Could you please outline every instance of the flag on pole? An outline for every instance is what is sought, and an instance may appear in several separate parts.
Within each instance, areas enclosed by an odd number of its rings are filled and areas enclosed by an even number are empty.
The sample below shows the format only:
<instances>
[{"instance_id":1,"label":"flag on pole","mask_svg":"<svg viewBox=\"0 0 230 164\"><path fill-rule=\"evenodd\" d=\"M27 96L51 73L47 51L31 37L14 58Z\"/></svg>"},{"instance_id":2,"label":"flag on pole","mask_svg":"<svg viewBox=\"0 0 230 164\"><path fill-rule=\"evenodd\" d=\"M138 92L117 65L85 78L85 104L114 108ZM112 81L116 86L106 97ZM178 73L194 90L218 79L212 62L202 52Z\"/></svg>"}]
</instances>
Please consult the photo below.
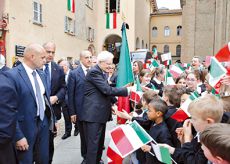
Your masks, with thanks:
<instances>
[{"instance_id":1,"label":"flag on pole","mask_svg":"<svg viewBox=\"0 0 230 164\"><path fill-rule=\"evenodd\" d=\"M157 48L154 48L153 51L153 57L154 59L158 59L158 55Z\"/></svg>"},{"instance_id":2,"label":"flag on pole","mask_svg":"<svg viewBox=\"0 0 230 164\"><path fill-rule=\"evenodd\" d=\"M196 91L192 93L189 97L181 106L171 117L172 118L178 121L178 122L182 122L186 119L191 116L189 112L188 111L188 107L191 102L200 97L200 96L197 91Z\"/></svg>"},{"instance_id":3,"label":"flag on pole","mask_svg":"<svg viewBox=\"0 0 230 164\"><path fill-rule=\"evenodd\" d=\"M172 164L172 162L170 154L168 149L162 146L155 144L151 143L151 145L158 160L163 163L166 164Z\"/></svg>"},{"instance_id":4,"label":"flag on pole","mask_svg":"<svg viewBox=\"0 0 230 164\"><path fill-rule=\"evenodd\" d=\"M180 66L182 65L177 64L175 65L171 65L169 72L172 74L174 78L178 78L183 72L184 74L184 69Z\"/></svg>"},{"instance_id":5,"label":"flag on pole","mask_svg":"<svg viewBox=\"0 0 230 164\"><path fill-rule=\"evenodd\" d=\"M210 70L209 75L210 79L209 77L209 83L214 89L215 87L215 89L218 93L220 88L221 83L220 85L220 80L226 75L227 71L219 61L214 57L212 57L211 60Z\"/></svg>"},{"instance_id":6,"label":"flag on pole","mask_svg":"<svg viewBox=\"0 0 230 164\"><path fill-rule=\"evenodd\" d=\"M172 61L171 52L167 53L161 55L161 59L164 65L167 66L172 64Z\"/></svg>"},{"instance_id":7,"label":"flag on pole","mask_svg":"<svg viewBox=\"0 0 230 164\"><path fill-rule=\"evenodd\" d=\"M157 62L154 58L148 68L152 71L155 69L153 68L156 68L160 66L158 62Z\"/></svg>"},{"instance_id":8,"label":"flag on pole","mask_svg":"<svg viewBox=\"0 0 230 164\"><path fill-rule=\"evenodd\" d=\"M132 122L132 123L124 125L121 125L117 127L110 132L111 138L113 141L118 151L118 154L120 154L122 158L126 158L125 157L141 147L146 144L152 141L152 139L150 135L135 121Z\"/></svg>"},{"instance_id":9,"label":"flag on pole","mask_svg":"<svg viewBox=\"0 0 230 164\"><path fill-rule=\"evenodd\" d=\"M75 0L67 0L67 7L68 11L72 11L70 12L75 13Z\"/></svg>"},{"instance_id":10,"label":"flag on pole","mask_svg":"<svg viewBox=\"0 0 230 164\"><path fill-rule=\"evenodd\" d=\"M117 16L116 12L112 13L106 13L106 28L109 29L116 29L117 25Z\"/></svg>"},{"instance_id":11,"label":"flag on pole","mask_svg":"<svg viewBox=\"0 0 230 164\"><path fill-rule=\"evenodd\" d=\"M175 85L175 83L171 74L168 70L167 68L165 78L165 85Z\"/></svg>"},{"instance_id":12,"label":"flag on pole","mask_svg":"<svg viewBox=\"0 0 230 164\"><path fill-rule=\"evenodd\" d=\"M135 81L135 83L133 87L133 89L131 89L130 96L130 100L137 104L138 103L139 103L142 97L143 93L140 83L138 76Z\"/></svg>"},{"instance_id":13,"label":"flag on pole","mask_svg":"<svg viewBox=\"0 0 230 164\"><path fill-rule=\"evenodd\" d=\"M126 33L126 25L127 24L123 23L122 28L122 42L120 55L118 67L118 74L116 87L122 87L132 82L134 82L134 77L133 75L131 61L129 51L128 43ZM118 111L126 110L129 114L130 111L129 98L128 96L126 97L118 97ZM117 123L120 124L122 124L126 122L126 120L118 117L117 119Z\"/></svg>"}]
</instances>

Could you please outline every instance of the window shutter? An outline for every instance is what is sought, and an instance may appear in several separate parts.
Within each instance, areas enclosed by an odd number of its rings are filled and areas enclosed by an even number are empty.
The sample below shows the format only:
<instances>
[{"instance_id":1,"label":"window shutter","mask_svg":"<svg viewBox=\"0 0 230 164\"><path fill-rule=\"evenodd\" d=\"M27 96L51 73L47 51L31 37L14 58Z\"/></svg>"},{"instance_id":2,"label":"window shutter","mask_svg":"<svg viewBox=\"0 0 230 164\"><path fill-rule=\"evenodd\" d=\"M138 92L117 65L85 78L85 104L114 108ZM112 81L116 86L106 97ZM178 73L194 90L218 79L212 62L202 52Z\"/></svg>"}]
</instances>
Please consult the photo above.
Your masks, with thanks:
<instances>
[{"instance_id":1,"label":"window shutter","mask_svg":"<svg viewBox=\"0 0 230 164\"><path fill-rule=\"evenodd\" d=\"M64 18L64 32L68 32L68 17L66 15Z\"/></svg>"},{"instance_id":2,"label":"window shutter","mask_svg":"<svg viewBox=\"0 0 230 164\"><path fill-rule=\"evenodd\" d=\"M39 7L40 5L40 11L39 9L40 13L39 12L40 19L40 23L42 23L42 5L40 3Z\"/></svg>"}]
</instances>

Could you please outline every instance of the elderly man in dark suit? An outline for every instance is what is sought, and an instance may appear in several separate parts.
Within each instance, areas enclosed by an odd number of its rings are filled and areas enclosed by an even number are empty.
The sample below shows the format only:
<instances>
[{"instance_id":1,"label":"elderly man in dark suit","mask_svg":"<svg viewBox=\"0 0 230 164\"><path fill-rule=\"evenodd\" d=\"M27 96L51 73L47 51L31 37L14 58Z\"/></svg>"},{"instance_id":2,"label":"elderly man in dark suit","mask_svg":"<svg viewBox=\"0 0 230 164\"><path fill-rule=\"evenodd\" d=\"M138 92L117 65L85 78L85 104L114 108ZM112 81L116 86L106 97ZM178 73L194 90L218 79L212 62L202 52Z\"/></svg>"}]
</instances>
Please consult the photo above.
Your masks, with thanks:
<instances>
[{"instance_id":1,"label":"elderly man in dark suit","mask_svg":"<svg viewBox=\"0 0 230 164\"><path fill-rule=\"evenodd\" d=\"M95 164L102 163L101 158L103 149L104 141L105 136L106 122L110 120L111 116L111 102L112 96L128 96L128 88L119 88L111 87L108 82L106 73L108 73L113 60L113 54L107 51L103 51L97 56L98 64L89 70L86 76L86 79L84 91L84 100L82 113L81 118L83 121L83 126L86 138L87 149L86 162L88 164Z\"/></svg>"},{"instance_id":2,"label":"elderly man in dark suit","mask_svg":"<svg viewBox=\"0 0 230 164\"><path fill-rule=\"evenodd\" d=\"M92 54L88 51L85 50L80 53L80 65L75 69L70 72L68 82L68 89L69 105L71 120L74 124L75 123L77 122L80 133L81 143L81 154L83 158L82 164L86 163L85 162L87 149L86 148L85 135L83 129L82 115L83 109L84 91L85 81L85 77L92 63L91 62Z\"/></svg>"},{"instance_id":3,"label":"elderly man in dark suit","mask_svg":"<svg viewBox=\"0 0 230 164\"><path fill-rule=\"evenodd\" d=\"M0 155L0 163L3 164L7 164L11 163L12 164L16 164L17 162L15 147L14 142L15 133L16 129L17 113L18 98L17 94L16 89L9 79L4 75L0 71L0 77L1 81L0 86Z\"/></svg>"},{"instance_id":4,"label":"elderly man in dark suit","mask_svg":"<svg viewBox=\"0 0 230 164\"><path fill-rule=\"evenodd\" d=\"M54 59L56 48L56 47L55 43L51 42L46 42L48 43L43 44L43 46L46 52L46 63L43 69L46 76L46 81L47 83L50 96L50 101L55 114L57 120L60 120L61 118L61 109L62 105L61 103L65 100L66 88L65 79L65 75L63 69L57 64L53 61ZM51 133L50 134L50 163L52 163L52 160L54 152L54 142L53 144L54 136L57 134Z\"/></svg>"},{"instance_id":5,"label":"elderly man in dark suit","mask_svg":"<svg viewBox=\"0 0 230 164\"><path fill-rule=\"evenodd\" d=\"M44 75L42 71L38 70L43 66L46 60L46 53L44 49L41 45L37 44L31 44L27 46L24 52L24 59L22 63L16 67L10 70L5 72L6 75L13 84L17 91L17 95L18 99L17 112L17 118L16 133L15 137L17 153L20 164L29 164L34 162L37 163L48 164L49 158L49 129L53 131L54 125L54 116L52 108L48 98L49 96L47 93L47 88ZM11 101L17 101L15 99Z\"/></svg>"}]
</instances>

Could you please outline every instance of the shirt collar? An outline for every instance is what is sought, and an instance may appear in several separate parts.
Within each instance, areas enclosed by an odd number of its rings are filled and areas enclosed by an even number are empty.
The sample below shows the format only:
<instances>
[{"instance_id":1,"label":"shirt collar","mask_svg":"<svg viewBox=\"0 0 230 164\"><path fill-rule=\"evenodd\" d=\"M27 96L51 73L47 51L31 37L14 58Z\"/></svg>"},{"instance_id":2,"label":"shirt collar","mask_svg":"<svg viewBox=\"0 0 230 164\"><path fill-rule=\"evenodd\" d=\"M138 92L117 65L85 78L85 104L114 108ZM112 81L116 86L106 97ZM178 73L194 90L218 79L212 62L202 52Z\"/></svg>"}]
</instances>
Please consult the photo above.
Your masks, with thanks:
<instances>
[{"instance_id":1,"label":"shirt collar","mask_svg":"<svg viewBox=\"0 0 230 164\"><path fill-rule=\"evenodd\" d=\"M25 69L28 74L32 74L34 70L32 69L23 62L22 65L23 65Z\"/></svg>"},{"instance_id":2,"label":"shirt collar","mask_svg":"<svg viewBox=\"0 0 230 164\"><path fill-rule=\"evenodd\" d=\"M157 84L161 84L161 80L160 82L157 78L154 77L154 79Z\"/></svg>"}]
</instances>

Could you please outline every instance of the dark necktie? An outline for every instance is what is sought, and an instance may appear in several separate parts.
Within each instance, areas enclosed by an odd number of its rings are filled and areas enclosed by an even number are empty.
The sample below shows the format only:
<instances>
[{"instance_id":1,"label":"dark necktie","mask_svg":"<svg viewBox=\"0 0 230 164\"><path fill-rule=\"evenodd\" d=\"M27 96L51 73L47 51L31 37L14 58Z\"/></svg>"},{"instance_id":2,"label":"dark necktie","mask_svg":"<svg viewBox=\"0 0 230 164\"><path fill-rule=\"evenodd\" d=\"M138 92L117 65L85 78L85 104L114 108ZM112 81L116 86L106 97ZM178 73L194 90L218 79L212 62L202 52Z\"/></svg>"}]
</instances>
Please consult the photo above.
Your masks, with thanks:
<instances>
[{"instance_id":1,"label":"dark necktie","mask_svg":"<svg viewBox=\"0 0 230 164\"><path fill-rule=\"evenodd\" d=\"M44 118L44 111L45 111L44 109L42 97L40 87L36 76L36 72L34 70L32 73L34 79L36 92L37 103L39 112L40 119L43 120Z\"/></svg>"},{"instance_id":2,"label":"dark necktie","mask_svg":"<svg viewBox=\"0 0 230 164\"><path fill-rule=\"evenodd\" d=\"M51 93L51 84L50 77L49 64L45 64L45 68L44 73L45 71L47 85L49 93L50 91Z\"/></svg>"}]
</instances>

